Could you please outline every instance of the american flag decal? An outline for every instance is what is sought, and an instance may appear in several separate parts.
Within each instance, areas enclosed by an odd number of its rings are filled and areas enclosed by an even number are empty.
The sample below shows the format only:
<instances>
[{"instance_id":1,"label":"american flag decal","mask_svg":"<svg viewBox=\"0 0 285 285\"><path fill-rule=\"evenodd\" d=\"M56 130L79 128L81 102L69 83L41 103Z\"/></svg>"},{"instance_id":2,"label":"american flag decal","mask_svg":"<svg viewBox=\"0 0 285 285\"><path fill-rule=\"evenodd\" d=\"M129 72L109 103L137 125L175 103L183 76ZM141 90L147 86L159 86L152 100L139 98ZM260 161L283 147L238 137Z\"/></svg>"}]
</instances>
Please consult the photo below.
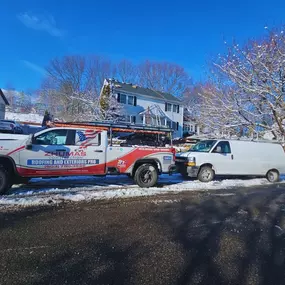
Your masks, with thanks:
<instances>
[{"instance_id":1,"label":"american flag decal","mask_svg":"<svg viewBox=\"0 0 285 285\"><path fill-rule=\"evenodd\" d=\"M92 142L91 141L97 137L97 135L102 131L94 130L83 130L85 131L81 130L83 131L77 131L77 134L79 138L79 141L82 142L81 145L85 145L92 144Z\"/></svg>"}]
</instances>

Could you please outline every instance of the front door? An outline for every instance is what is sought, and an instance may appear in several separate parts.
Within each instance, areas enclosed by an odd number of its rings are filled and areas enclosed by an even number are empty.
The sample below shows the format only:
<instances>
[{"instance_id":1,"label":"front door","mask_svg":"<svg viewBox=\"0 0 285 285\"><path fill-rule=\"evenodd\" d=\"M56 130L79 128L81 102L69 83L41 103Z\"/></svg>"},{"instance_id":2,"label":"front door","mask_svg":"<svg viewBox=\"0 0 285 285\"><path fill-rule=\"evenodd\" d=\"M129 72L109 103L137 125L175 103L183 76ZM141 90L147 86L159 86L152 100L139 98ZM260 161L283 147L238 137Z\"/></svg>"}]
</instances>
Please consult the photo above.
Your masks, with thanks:
<instances>
[{"instance_id":1,"label":"front door","mask_svg":"<svg viewBox=\"0 0 285 285\"><path fill-rule=\"evenodd\" d=\"M229 175L236 174L235 171L234 163L233 158L233 154L232 156L230 145L228 141L220 141L211 152L211 161L214 167L216 175Z\"/></svg>"},{"instance_id":2,"label":"front door","mask_svg":"<svg viewBox=\"0 0 285 285\"><path fill-rule=\"evenodd\" d=\"M75 130L67 129L51 129L34 137L33 140L31 149L26 149L20 153L20 164L18 170L22 176L38 177L43 176L54 176L77 175L82 175L82 168L85 164L85 158L86 154L79 147L75 145Z\"/></svg>"}]
</instances>

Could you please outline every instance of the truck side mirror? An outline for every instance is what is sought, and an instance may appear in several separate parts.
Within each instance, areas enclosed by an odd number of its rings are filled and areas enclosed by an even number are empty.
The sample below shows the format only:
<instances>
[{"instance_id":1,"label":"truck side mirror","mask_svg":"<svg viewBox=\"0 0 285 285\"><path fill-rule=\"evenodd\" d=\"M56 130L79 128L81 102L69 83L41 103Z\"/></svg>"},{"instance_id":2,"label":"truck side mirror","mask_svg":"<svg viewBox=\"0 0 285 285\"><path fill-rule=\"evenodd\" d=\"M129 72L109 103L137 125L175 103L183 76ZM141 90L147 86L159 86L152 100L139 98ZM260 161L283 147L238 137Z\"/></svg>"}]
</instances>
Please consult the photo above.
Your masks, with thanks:
<instances>
[{"instance_id":1,"label":"truck side mirror","mask_svg":"<svg viewBox=\"0 0 285 285\"><path fill-rule=\"evenodd\" d=\"M32 148L33 143L34 135L30 135L26 143L26 144L25 148L29 150L33 149Z\"/></svg>"}]
</instances>

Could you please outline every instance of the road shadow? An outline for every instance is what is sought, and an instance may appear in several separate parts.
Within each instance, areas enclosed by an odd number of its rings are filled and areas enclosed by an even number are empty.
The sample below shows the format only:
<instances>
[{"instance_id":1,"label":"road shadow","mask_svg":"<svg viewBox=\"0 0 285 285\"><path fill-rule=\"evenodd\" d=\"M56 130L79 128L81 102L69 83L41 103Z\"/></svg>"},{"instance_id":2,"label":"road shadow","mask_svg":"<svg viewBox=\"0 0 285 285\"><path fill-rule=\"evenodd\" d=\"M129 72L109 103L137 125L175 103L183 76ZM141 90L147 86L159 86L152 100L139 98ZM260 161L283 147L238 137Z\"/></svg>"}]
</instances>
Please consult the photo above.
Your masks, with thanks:
<instances>
[{"instance_id":1,"label":"road shadow","mask_svg":"<svg viewBox=\"0 0 285 285\"><path fill-rule=\"evenodd\" d=\"M183 272L175 283L180 285L189 284L285 284L285 208L281 205L285 205L285 194L279 191L273 191L261 196L254 194L250 196L241 194L237 191L236 195L229 197L211 197L199 203L194 203L182 201L172 206L168 206L169 210L156 214L155 218L157 223L164 224L166 232L173 231L173 241L181 245L186 253L185 264Z\"/></svg>"}]
</instances>

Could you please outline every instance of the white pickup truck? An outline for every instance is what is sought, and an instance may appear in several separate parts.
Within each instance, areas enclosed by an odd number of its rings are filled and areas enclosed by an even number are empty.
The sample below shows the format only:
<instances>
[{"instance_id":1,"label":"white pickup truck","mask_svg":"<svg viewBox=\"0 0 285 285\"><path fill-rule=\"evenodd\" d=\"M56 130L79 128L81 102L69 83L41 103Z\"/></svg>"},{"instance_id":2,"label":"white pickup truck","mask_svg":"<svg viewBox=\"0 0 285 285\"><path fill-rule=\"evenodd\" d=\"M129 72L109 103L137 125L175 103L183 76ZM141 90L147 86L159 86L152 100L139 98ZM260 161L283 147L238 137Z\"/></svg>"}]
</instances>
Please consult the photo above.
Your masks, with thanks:
<instances>
[{"instance_id":1,"label":"white pickup truck","mask_svg":"<svg viewBox=\"0 0 285 285\"><path fill-rule=\"evenodd\" d=\"M0 134L0 194L5 193L13 184L24 183L33 177L54 177L78 175L95 175L118 174L126 174L134 178L135 182L141 187L151 187L157 184L158 175L162 173L167 173L171 174L175 169L175 149L171 147L164 147L160 148L150 147L130 147L108 146L107 132L93 129L86 129L68 128L52 128L43 130L33 135L28 136L24 135L16 135Z\"/></svg>"}]
</instances>

